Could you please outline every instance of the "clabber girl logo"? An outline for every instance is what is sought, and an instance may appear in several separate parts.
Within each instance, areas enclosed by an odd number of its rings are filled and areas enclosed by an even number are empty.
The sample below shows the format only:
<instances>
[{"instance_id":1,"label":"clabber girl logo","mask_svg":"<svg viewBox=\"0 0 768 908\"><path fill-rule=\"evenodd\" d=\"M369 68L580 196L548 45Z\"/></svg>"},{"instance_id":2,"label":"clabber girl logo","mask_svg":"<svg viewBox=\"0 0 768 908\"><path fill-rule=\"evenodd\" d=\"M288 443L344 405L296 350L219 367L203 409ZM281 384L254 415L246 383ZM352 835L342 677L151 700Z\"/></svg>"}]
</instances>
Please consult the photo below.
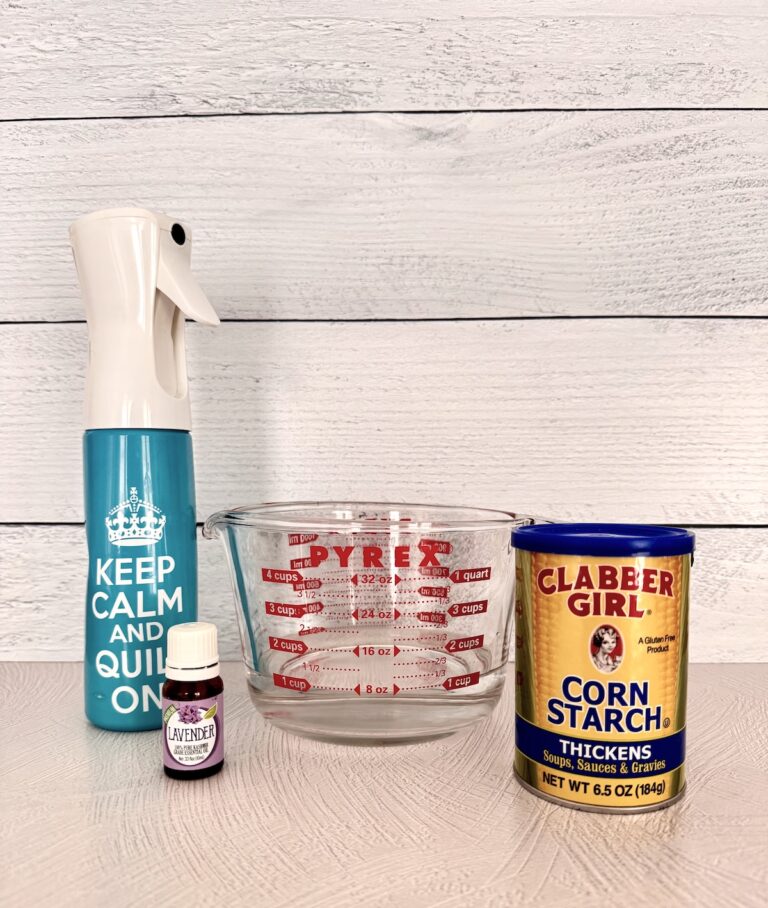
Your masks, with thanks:
<instances>
[{"instance_id":1,"label":"clabber girl logo","mask_svg":"<svg viewBox=\"0 0 768 908\"><path fill-rule=\"evenodd\" d=\"M597 669L604 673L612 673L620 666L623 656L623 642L619 631L613 626L604 624L598 627L592 634L590 640L590 655L592 662Z\"/></svg>"}]
</instances>

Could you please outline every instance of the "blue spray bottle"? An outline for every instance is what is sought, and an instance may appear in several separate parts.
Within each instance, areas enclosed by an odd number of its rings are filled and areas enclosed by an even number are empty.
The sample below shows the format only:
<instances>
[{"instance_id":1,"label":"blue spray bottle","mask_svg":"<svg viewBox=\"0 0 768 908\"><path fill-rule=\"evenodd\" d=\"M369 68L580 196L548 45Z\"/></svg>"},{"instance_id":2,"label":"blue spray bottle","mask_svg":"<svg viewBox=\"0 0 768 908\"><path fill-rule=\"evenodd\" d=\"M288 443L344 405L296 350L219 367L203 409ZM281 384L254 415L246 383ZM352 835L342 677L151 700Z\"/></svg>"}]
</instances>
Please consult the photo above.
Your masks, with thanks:
<instances>
[{"instance_id":1,"label":"blue spray bottle","mask_svg":"<svg viewBox=\"0 0 768 908\"><path fill-rule=\"evenodd\" d=\"M133 731L160 728L167 631L174 624L197 620L196 509L184 336L185 316L213 326L220 320L190 272L190 232L178 222L143 209L118 209L95 212L76 221L69 231L89 328L89 349L84 446L85 517L89 559L85 637L85 711L90 722L107 730Z\"/></svg>"}]
</instances>

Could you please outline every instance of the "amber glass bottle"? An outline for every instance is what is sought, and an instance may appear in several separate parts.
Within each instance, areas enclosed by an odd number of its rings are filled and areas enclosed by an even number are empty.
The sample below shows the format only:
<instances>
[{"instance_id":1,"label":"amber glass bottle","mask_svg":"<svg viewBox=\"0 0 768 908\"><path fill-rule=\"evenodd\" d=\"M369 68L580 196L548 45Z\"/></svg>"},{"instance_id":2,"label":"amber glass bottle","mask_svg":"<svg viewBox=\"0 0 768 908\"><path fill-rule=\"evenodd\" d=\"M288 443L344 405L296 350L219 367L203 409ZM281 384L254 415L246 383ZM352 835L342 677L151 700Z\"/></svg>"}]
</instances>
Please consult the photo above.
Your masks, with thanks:
<instances>
[{"instance_id":1,"label":"amber glass bottle","mask_svg":"<svg viewBox=\"0 0 768 908\"><path fill-rule=\"evenodd\" d=\"M212 775L220 771L224 763L223 682L219 674L217 631L214 625L200 622L175 625L169 631L167 639L166 681L162 689L163 733L163 761L165 774L176 779L197 779Z\"/></svg>"}]
</instances>

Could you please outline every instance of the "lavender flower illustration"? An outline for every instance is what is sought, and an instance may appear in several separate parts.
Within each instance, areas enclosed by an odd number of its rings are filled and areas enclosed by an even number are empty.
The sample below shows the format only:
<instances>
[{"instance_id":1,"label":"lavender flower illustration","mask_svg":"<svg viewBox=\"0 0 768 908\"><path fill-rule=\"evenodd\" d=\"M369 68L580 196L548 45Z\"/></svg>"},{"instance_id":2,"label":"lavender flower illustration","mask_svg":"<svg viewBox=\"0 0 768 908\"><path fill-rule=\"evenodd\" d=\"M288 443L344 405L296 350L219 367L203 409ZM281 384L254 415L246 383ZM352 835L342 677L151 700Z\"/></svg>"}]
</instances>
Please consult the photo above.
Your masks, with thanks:
<instances>
[{"instance_id":1,"label":"lavender flower illustration","mask_svg":"<svg viewBox=\"0 0 768 908\"><path fill-rule=\"evenodd\" d=\"M195 724L201 722L200 707L190 704L182 704L179 708L179 722L186 724Z\"/></svg>"}]
</instances>

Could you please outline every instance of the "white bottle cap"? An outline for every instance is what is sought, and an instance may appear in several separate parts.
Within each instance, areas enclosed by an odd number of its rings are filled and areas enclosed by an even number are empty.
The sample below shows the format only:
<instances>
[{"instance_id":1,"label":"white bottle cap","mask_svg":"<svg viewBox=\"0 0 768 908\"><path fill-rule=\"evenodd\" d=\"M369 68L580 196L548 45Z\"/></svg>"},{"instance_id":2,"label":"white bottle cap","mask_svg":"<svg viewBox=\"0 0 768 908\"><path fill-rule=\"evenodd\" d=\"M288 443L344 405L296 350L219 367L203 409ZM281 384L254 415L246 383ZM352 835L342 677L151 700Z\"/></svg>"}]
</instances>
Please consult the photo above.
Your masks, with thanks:
<instances>
[{"instance_id":1,"label":"white bottle cap","mask_svg":"<svg viewBox=\"0 0 768 908\"><path fill-rule=\"evenodd\" d=\"M217 629L214 624L202 622L190 622L176 625L168 630L167 641L166 677L173 680L203 680L217 676L219 672Z\"/></svg>"},{"instance_id":2,"label":"white bottle cap","mask_svg":"<svg viewBox=\"0 0 768 908\"><path fill-rule=\"evenodd\" d=\"M75 221L70 228L70 237L89 328L89 357L86 384L86 429L122 428L190 430L190 410L184 338L185 317L207 325L218 325L219 319L192 274L190 265L191 241L190 228L169 217L143 209L126 208L94 212Z\"/></svg>"}]
</instances>

